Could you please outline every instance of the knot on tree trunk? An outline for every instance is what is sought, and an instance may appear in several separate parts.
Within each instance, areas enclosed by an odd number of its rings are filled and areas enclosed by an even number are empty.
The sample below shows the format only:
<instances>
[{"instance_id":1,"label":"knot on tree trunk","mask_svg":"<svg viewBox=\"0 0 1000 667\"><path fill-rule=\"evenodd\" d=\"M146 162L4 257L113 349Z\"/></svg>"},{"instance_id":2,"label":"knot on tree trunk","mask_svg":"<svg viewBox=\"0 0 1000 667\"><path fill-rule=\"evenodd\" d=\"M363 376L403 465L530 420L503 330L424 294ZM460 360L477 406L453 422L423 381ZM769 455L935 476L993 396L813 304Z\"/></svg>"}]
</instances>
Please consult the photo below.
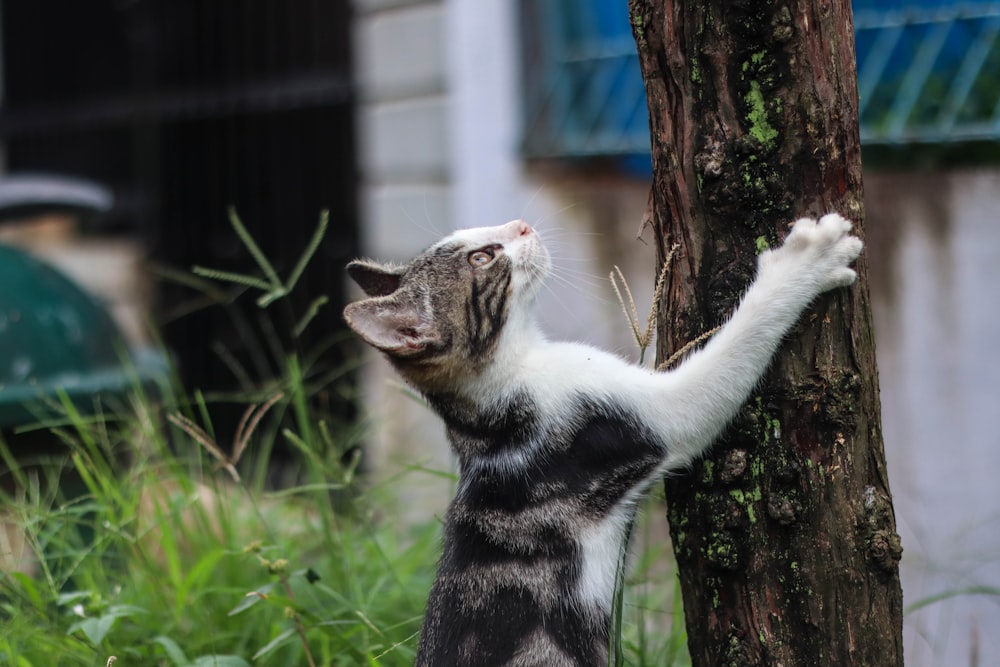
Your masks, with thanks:
<instances>
[{"instance_id":1,"label":"knot on tree trunk","mask_svg":"<svg viewBox=\"0 0 1000 667\"><path fill-rule=\"evenodd\" d=\"M903 550L900 537L897 533L887 530L877 530L872 534L869 545L869 553L876 564L883 570L889 572L895 571Z\"/></svg>"}]
</instances>

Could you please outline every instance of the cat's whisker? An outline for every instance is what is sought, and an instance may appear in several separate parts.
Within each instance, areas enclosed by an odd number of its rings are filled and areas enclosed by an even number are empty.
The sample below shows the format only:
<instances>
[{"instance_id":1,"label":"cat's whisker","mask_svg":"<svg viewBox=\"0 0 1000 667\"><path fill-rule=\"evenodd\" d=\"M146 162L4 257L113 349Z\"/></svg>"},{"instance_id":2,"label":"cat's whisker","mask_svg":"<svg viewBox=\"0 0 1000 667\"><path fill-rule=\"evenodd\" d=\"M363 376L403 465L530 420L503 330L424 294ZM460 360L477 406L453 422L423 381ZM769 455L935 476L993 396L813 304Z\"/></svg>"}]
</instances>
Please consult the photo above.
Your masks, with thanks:
<instances>
[{"instance_id":1,"label":"cat's whisker","mask_svg":"<svg viewBox=\"0 0 1000 667\"><path fill-rule=\"evenodd\" d=\"M567 314L573 322L577 323L581 322L580 313L569 306L561 294L554 289L551 285L545 284L543 288L551 295L561 311ZM583 292L583 294L589 297L589 293Z\"/></svg>"},{"instance_id":2,"label":"cat's whisker","mask_svg":"<svg viewBox=\"0 0 1000 667\"><path fill-rule=\"evenodd\" d=\"M585 261L585 258L583 257L571 247L555 244L550 244L546 246L548 250L549 258L555 263L566 261Z\"/></svg>"},{"instance_id":3,"label":"cat's whisker","mask_svg":"<svg viewBox=\"0 0 1000 667\"><path fill-rule=\"evenodd\" d=\"M591 288L601 288L607 286L608 282L607 278L582 271L572 269L568 267L562 266L551 270L549 275L555 279L580 287L585 286Z\"/></svg>"},{"instance_id":4,"label":"cat's whisker","mask_svg":"<svg viewBox=\"0 0 1000 667\"><path fill-rule=\"evenodd\" d=\"M588 301L598 303L605 303L610 301L609 285L581 285L578 281L574 281L563 277L553 277L554 283L546 286L554 290L558 286L567 291L581 296Z\"/></svg>"},{"instance_id":5,"label":"cat's whisker","mask_svg":"<svg viewBox=\"0 0 1000 667\"><path fill-rule=\"evenodd\" d=\"M541 184L537 186L532 194L523 206L522 211L521 209L520 219L528 219L526 218L531 207L535 200L538 196L544 189L544 185Z\"/></svg>"},{"instance_id":6,"label":"cat's whisker","mask_svg":"<svg viewBox=\"0 0 1000 667\"><path fill-rule=\"evenodd\" d=\"M567 276L557 273L551 273L546 277L551 281L563 285L573 292L587 292L589 296L597 296L591 289L598 286L595 284L585 285L579 280L575 280ZM546 287L552 287L547 280ZM583 289L585 288L592 288L590 289Z\"/></svg>"},{"instance_id":7,"label":"cat's whisker","mask_svg":"<svg viewBox=\"0 0 1000 667\"><path fill-rule=\"evenodd\" d=\"M593 287L606 283L606 276L596 274L579 266L563 262L553 263L550 273L557 273L562 277L581 281Z\"/></svg>"},{"instance_id":8,"label":"cat's whisker","mask_svg":"<svg viewBox=\"0 0 1000 667\"><path fill-rule=\"evenodd\" d=\"M570 290L581 295L587 300L599 303L604 303L608 302L608 298L600 295L603 293L603 289L607 287L607 283L603 284L591 284L588 289L583 289L588 286L581 285L579 280L572 279L559 275L550 273L549 278L563 285ZM546 283L545 288L552 292L552 294L559 298L559 294L550 283Z\"/></svg>"},{"instance_id":9,"label":"cat's whisker","mask_svg":"<svg viewBox=\"0 0 1000 667\"><path fill-rule=\"evenodd\" d=\"M582 237L590 237L603 238L608 236L607 232L598 231L594 231L580 230L575 229L571 230L566 230L566 234L571 236Z\"/></svg>"},{"instance_id":10,"label":"cat's whisker","mask_svg":"<svg viewBox=\"0 0 1000 667\"><path fill-rule=\"evenodd\" d=\"M423 197L423 207L424 217L427 222L430 226L436 237L442 236L442 230L438 229L431 217L428 207L428 196L426 192Z\"/></svg>"},{"instance_id":11,"label":"cat's whisker","mask_svg":"<svg viewBox=\"0 0 1000 667\"><path fill-rule=\"evenodd\" d=\"M561 274L568 277L572 277L587 281L593 284L602 284L607 282L607 278L584 270L563 265L559 265L553 264L553 272Z\"/></svg>"},{"instance_id":12,"label":"cat's whisker","mask_svg":"<svg viewBox=\"0 0 1000 667\"><path fill-rule=\"evenodd\" d=\"M558 229L553 233L549 231L542 232L538 232L540 237L545 242L552 240L557 242L563 239L570 238L590 237L593 238L604 238L608 236L605 232L573 229Z\"/></svg>"},{"instance_id":13,"label":"cat's whisker","mask_svg":"<svg viewBox=\"0 0 1000 667\"><path fill-rule=\"evenodd\" d=\"M399 204L399 210L413 226L432 237L436 238L442 235L439 229L433 226L433 222L430 217L429 212L426 207L426 200L424 203L424 215L428 224L426 225L422 223L415 217L403 206Z\"/></svg>"},{"instance_id":14,"label":"cat's whisker","mask_svg":"<svg viewBox=\"0 0 1000 667\"><path fill-rule=\"evenodd\" d=\"M554 219L558 219L562 214L573 209L581 204L578 202L572 202L532 223L536 230L540 229L544 229L548 222ZM536 195L539 193L536 190Z\"/></svg>"}]
</instances>

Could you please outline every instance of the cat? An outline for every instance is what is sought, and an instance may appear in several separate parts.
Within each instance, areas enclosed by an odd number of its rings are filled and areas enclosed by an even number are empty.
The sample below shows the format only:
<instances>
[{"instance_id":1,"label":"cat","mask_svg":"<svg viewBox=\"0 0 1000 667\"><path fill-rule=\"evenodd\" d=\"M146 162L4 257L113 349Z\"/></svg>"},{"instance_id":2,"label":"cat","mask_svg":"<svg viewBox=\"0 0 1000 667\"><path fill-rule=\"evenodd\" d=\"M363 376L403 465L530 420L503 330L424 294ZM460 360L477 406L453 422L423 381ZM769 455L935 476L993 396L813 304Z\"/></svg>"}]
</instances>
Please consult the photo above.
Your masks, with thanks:
<instances>
[{"instance_id":1,"label":"cat","mask_svg":"<svg viewBox=\"0 0 1000 667\"><path fill-rule=\"evenodd\" d=\"M782 339L811 301L822 292L853 283L857 274L848 266L861 253L862 242L850 234L851 223L835 213L796 222L781 247L760 254L757 275L731 319L706 345L669 373L650 371L588 345L545 340L532 314L533 303L552 263L535 229L520 219L500 226L457 230L403 266L356 259L346 269L367 297L345 306L345 321L364 341L383 352L402 377L422 394L443 420L460 469L459 483L445 518L443 552L428 603L416 661L417 666L549 667L607 665L609 654L609 625L617 568L637 500L666 471L683 467L707 449L737 412L761 378Z\"/></svg>"}]
</instances>

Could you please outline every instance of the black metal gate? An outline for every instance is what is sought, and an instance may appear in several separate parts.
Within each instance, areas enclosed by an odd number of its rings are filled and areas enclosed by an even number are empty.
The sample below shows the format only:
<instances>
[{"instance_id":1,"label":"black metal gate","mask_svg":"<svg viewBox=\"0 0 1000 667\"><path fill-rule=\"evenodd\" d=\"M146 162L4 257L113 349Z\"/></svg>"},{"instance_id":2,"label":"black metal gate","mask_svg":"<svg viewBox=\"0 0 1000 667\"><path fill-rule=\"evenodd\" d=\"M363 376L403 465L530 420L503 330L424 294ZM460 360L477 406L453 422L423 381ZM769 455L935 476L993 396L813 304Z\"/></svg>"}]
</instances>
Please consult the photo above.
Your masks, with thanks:
<instances>
[{"instance_id":1,"label":"black metal gate","mask_svg":"<svg viewBox=\"0 0 1000 667\"><path fill-rule=\"evenodd\" d=\"M4 90L0 126L9 171L39 170L71 173L100 181L114 189L118 204L109 222L120 232L140 234L155 261L186 270L194 264L247 273L255 267L227 223L227 207L234 207L277 268L289 269L313 232L321 209L330 209L330 232L300 283L297 310L322 293L330 298L301 342L306 349L342 329L343 264L357 252L357 212L349 1L338 0L2 0L2 26ZM241 316L254 325L256 342L234 327L225 308L209 308L163 324L165 340L177 356L188 387L212 391L234 390L238 379L216 351L223 348L248 369L253 367L253 346L267 344L252 297L235 302ZM189 288L164 283L159 290L159 313L169 313L196 296ZM346 352L334 345L322 357L329 369L344 365ZM333 401L334 411L349 415L350 403ZM286 320L274 329L288 330Z\"/></svg>"}]
</instances>

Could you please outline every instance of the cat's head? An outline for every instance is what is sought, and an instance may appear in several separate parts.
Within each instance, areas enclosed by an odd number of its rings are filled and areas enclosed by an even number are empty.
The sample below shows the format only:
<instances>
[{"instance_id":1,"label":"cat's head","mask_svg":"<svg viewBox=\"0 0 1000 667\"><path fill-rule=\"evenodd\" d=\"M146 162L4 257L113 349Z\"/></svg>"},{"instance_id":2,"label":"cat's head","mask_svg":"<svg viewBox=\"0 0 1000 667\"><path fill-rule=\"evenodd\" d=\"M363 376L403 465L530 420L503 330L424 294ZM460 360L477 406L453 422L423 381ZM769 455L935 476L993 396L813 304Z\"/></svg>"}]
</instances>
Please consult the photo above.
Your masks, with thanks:
<instances>
[{"instance_id":1,"label":"cat's head","mask_svg":"<svg viewBox=\"0 0 1000 667\"><path fill-rule=\"evenodd\" d=\"M531 324L530 312L535 293L547 274L551 261L536 232L527 223L517 220L500 226L460 230L436 243L406 265L388 265L366 260L352 261L346 269L369 298L349 304L343 313L348 324L364 341L385 353L403 373L421 389L432 390L444 388L458 375L480 371L489 366L505 342Z\"/></svg>"}]
</instances>

